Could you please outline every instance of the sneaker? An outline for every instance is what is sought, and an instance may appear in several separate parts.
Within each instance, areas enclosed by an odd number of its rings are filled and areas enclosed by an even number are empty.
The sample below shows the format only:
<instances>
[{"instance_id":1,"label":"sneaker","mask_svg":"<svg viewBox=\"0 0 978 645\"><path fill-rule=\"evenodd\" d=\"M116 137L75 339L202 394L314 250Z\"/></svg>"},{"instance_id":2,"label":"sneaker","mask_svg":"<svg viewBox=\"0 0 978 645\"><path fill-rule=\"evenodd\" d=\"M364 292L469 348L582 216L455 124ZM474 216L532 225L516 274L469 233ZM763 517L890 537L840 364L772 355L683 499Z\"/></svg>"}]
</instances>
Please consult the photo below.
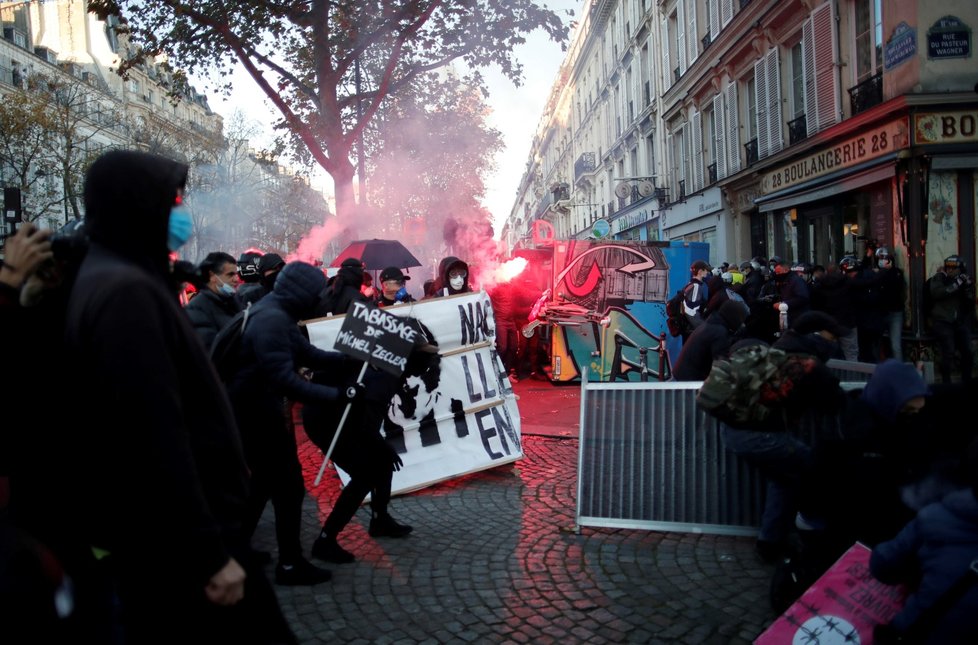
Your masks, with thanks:
<instances>
[{"instance_id":1,"label":"sneaker","mask_svg":"<svg viewBox=\"0 0 978 645\"><path fill-rule=\"evenodd\" d=\"M795 523L796 528L801 531L824 531L826 527L825 522L816 517L803 515L800 511L796 514Z\"/></svg>"},{"instance_id":2,"label":"sneaker","mask_svg":"<svg viewBox=\"0 0 978 645\"><path fill-rule=\"evenodd\" d=\"M411 526L398 523L394 518L389 515L385 515L372 518L370 523L368 532L371 537L388 537L399 538L407 536L414 529Z\"/></svg>"},{"instance_id":3,"label":"sneaker","mask_svg":"<svg viewBox=\"0 0 978 645\"><path fill-rule=\"evenodd\" d=\"M275 582L280 585L291 586L309 586L318 584L329 581L332 576L331 572L313 565L305 559L301 559L292 565L284 565L280 563L276 568L275 573Z\"/></svg>"},{"instance_id":4,"label":"sneaker","mask_svg":"<svg viewBox=\"0 0 978 645\"><path fill-rule=\"evenodd\" d=\"M338 564L351 563L355 561L355 556L350 552L342 548L338 543L335 538L327 538L321 537L315 540L312 549L312 556L318 559Z\"/></svg>"}]
</instances>

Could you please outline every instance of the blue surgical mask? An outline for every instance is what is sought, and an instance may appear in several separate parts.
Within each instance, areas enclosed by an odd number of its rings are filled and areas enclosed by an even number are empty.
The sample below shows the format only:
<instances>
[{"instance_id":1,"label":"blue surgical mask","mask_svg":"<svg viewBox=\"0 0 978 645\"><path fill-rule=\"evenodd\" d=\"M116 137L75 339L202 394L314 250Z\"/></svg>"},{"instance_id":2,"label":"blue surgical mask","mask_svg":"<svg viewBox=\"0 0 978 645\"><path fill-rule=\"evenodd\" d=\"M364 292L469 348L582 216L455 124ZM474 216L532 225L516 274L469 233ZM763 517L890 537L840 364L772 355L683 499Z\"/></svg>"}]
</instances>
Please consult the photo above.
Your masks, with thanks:
<instances>
[{"instance_id":1,"label":"blue surgical mask","mask_svg":"<svg viewBox=\"0 0 978 645\"><path fill-rule=\"evenodd\" d=\"M235 294L235 288L231 285L219 279L220 284L218 288L219 293L230 296Z\"/></svg>"},{"instance_id":2,"label":"blue surgical mask","mask_svg":"<svg viewBox=\"0 0 978 645\"><path fill-rule=\"evenodd\" d=\"M193 227L193 221L189 210L183 204L179 204L172 207L169 218L168 225L168 238L167 243L170 251L176 251L184 245L191 238Z\"/></svg>"}]
</instances>

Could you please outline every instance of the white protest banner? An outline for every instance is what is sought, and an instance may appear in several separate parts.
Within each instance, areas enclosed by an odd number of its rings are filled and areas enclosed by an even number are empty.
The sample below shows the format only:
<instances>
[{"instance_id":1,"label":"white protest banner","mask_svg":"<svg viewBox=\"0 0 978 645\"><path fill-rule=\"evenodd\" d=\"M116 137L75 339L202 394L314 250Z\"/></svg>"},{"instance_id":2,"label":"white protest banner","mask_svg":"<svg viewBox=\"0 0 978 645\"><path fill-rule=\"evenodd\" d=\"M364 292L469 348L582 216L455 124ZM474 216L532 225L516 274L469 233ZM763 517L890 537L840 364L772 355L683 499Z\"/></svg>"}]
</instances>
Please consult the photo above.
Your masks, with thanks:
<instances>
[{"instance_id":1,"label":"white protest banner","mask_svg":"<svg viewBox=\"0 0 978 645\"><path fill-rule=\"evenodd\" d=\"M394 473L392 488L394 494L409 492L447 479L513 462L523 457L519 412L514 393L495 349L495 323L488 295L484 291L428 300L384 308L383 312L418 319L441 355L437 368L418 376L407 376L402 387L391 402L383 431L389 442L397 448L404 464L400 471ZM306 322L306 328L311 342L322 349L333 350L346 316L338 316ZM349 478L340 471L344 485Z\"/></svg>"}]
</instances>

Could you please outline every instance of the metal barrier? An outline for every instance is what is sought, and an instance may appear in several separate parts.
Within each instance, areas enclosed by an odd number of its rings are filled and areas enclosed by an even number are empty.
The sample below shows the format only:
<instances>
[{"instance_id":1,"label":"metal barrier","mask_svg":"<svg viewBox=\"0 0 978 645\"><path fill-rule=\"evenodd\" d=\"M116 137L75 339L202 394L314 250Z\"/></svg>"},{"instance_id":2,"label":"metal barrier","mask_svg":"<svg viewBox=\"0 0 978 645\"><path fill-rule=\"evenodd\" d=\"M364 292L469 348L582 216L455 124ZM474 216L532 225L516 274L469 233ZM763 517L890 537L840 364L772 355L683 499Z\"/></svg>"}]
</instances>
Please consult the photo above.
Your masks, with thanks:
<instances>
[{"instance_id":1,"label":"metal barrier","mask_svg":"<svg viewBox=\"0 0 978 645\"><path fill-rule=\"evenodd\" d=\"M587 526L733 535L756 535L763 507L764 478L752 467L724 447L715 420L697 408L695 397L703 382L592 383L582 376L576 521L577 528ZM814 412L797 428L800 437L840 435L841 417ZM841 384L846 389L860 389L866 380Z\"/></svg>"},{"instance_id":2,"label":"metal barrier","mask_svg":"<svg viewBox=\"0 0 978 645\"><path fill-rule=\"evenodd\" d=\"M763 478L722 445L715 421L697 408L695 398L701 382L589 383L586 377L582 380L576 525L736 535L754 535L760 522Z\"/></svg>"},{"instance_id":3,"label":"metal barrier","mask_svg":"<svg viewBox=\"0 0 978 645\"><path fill-rule=\"evenodd\" d=\"M859 383L866 383L876 368L876 363L869 363L830 359L826 364L842 382ZM917 363L917 367L926 383L930 384L934 383L934 363L930 361L921 361Z\"/></svg>"}]
</instances>

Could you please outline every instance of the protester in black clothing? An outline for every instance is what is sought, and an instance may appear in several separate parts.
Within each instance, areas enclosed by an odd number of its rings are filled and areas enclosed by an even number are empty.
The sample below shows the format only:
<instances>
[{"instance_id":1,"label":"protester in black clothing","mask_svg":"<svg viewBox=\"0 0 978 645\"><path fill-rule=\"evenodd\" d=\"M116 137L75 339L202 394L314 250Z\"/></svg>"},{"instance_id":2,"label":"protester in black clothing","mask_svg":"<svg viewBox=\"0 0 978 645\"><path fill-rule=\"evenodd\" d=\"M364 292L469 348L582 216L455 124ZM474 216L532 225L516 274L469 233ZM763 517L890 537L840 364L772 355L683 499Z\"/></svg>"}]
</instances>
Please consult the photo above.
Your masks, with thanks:
<instances>
[{"instance_id":1,"label":"protester in black clothing","mask_svg":"<svg viewBox=\"0 0 978 645\"><path fill-rule=\"evenodd\" d=\"M882 247L876 250L876 261L879 280L878 285L880 306L883 313L884 330L888 333L891 357L899 361L903 361L902 348L902 336L907 287L906 279L902 270L895 266L893 257L887 248Z\"/></svg>"},{"instance_id":2,"label":"protester in black clothing","mask_svg":"<svg viewBox=\"0 0 978 645\"><path fill-rule=\"evenodd\" d=\"M238 285L238 274L237 265L232 255L222 252L213 252L208 254L198 267L198 271L201 282L196 296L186 305L185 309L195 329L201 337L205 348L210 348L218 333L242 307L241 302L236 295L236 289Z\"/></svg>"},{"instance_id":3,"label":"protester in black clothing","mask_svg":"<svg viewBox=\"0 0 978 645\"><path fill-rule=\"evenodd\" d=\"M714 360L728 354L730 347L737 337L737 333L741 330L748 313L748 309L745 303L732 300L728 300L698 328L692 332L682 348L672 372L675 381L702 381L708 376Z\"/></svg>"},{"instance_id":4,"label":"protester in black clothing","mask_svg":"<svg viewBox=\"0 0 978 645\"><path fill-rule=\"evenodd\" d=\"M755 258L750 261L742 263L740 268L745 277L744 280L744 296L749 306L760 296L761 289L764 283L764 278L761 270L765 263L759 258Z\"/></svg>"},{"instance_id":5,"label":"protester in black clothing","mask_svg":"<svg viewBox=\"0 0 978 645\"><path fill-rule=\"evenodd\" d=\"M362 262L354 258L347 258L342 263L336 275L331 279L317 308L316 316L337 315L345 315L353 301L367 302L368 298L361 291L365 274Z\"/></svg>"},{"instance_id":6,"label":"protester in black clothing","mask_svg":"<svg viewBox=\"0 0 978 645\"><path fill-rule=\"evenodd\" d=\"M403 375L399 378L371 367L367 368L364 378L366 392L364 400L353 404L334 446L331 458L350 478L323 524L320 534L312 547L312 555L327 562L342 563L354 562L355 556L340 545L337 538L353 517L368 493L370 494L371 519L368 530L370 537L404 538L413 531L413 527L397 522L389 513L392 476L403 464L397 452L380 433L392 398L409 375L419 375L438 366L439 358L435 346L429 345L413 351ZM332 443L346 405L339 401L331 403L308 403L303 406L303 424L310 439L326 453ZM345 387L354 382L360 364L352 364L341 370L314 373L313 381Z\"/></svg>"},{"instance_id":7,"label":"protester in black clothing","mask_svg":"<svg viewBox=\"0 0 978 645\"><path fill-rule=\"evenodd\" d=\"M407 276L397 267L392 266L384 269L380 274L381 290L379 294L377 302L378 306L388 306L399 303L414 302L414 298L408 293L404 283L411 278Z\"/></svg>"},{"instance_id":8,"label":"protester in black clothing","mask_svg":"<svg viewBox=\"0 0 978 645\"><path fill-rule=\"evenodd\" d=\"M237 291L238 297L244 306L253 304L272 291L276 277L281 270L285 266L285 262L279 254L269 253L258 258L257 263L258 280L254 282L242 284Z\"/></svg>"},{"instance_id":9,"label":"protester in black clothing","mask_svg":"<svg viewBox=\"0 0 978 645\"><path fill-rule=\"evenodd\" d=\"M435 283L432 287L432 297L440 297L473 291L469 282L468 264L455 256L447 256L439 263L439 273Z\"/></svg>"},{"instance_id":10,"label":"protester in black clothing","mask_svg":"<svg viewBox=\"0 0 978 645\"><path fill-rule=\"evenodd\" d=\"M193 221L181 202L188 166L152 154L115 150L94 161L85 178L85 231L91 243L74 284L67 311L65 345L68 387L62 389L72 416L64 431L47 439L72 458L66 462L64 501L70 509L71 530L104 555L118 595L126 643L225 642L295 642L261 568L254 565L241 525L248 488L248 472L231 407L200 339L179 305L170 270L170 254L190 237Z\"/></svg>"},{"instance_id":11,"label":"protester in black clothing","mask_svg":"<svg viewBox=\"0 0 978 645\"><path fill-rule=\"evenodd\" d=\"M683 312L688 322L682 337L684 343L688 338L690 333L704 322L709 295L709 288L704 284L710 272L709 264L701 259L693 262L690 268L691 279L683 289L684 298L683 303Z\"/></svg>"},{"instance_id":12,"label":"protester in black clothing","mask_svg":"<svg viewBox=\"0 0 978 645\"><path fill-rule=\"evenodd\" d=\"M971 380L973 365L973 354L971 348L971 332L973 327L975 314L975 286L960 256L952 255L945 259L941 270L929 279L925 285L933 304L930 314L931 328L939 349L938 365L943 383L950 383L955 350L958 355L962 380L966 382Z\"/></svg>"},{"instance_id":13,"label":"protester in black clothing","mask_svg":"<svg viewBox=\"0 0 978 645\"><path fill-rule=\"evenodd\" d=\"M857 314L861 289L857 281L858 263L853 256L845 256L838 265L830 265L823 278L816 283L812 290L812 308L832 316L839 324L848 329L847 333L839 336L839 343L845 361L858 361Z\"/></svg>"},{"instance_id":14,"label":"protester in black clothing","mask_svg":"<svg viewBox=\"0 0 978 645\"><path fill-rule=\"evenodd\" d=\"M286 398L300 403L332 401L342 397L352 400L363 396L361 387L344 390L312 383L298 374L300 368L335 369L347 359L341 354L318 349L300 332L297 322L314 317L327 282L321 270L303 262L292 262L281 270L272 292L251 307L248 323L243 332L241 354L242 367L232 378L228 388L240 429L246 457L252 473L252 485L244 528L249 537L253 534L267 502L271 500L274 508L276 535L279 549L276 582L286 585L310 585L330 580L330 572L314 566L303 557L300 539L302 501L305 489L294 432L287 414Z\"/></svg>"},{"instance_id":15,"label":"protester in black clothing","mask_svg":"<svg viewBox=\"0 0 978 645\"><path fill-rule=\"evenodd\" d=\"M809 288L804 279L797 273L791 270L790 263L781 260L773 269L773 279L776 292L776 296L771 306L780 313L780 304L787 304L788 326L811 308Z\"/></svg>"}]
</instances>

